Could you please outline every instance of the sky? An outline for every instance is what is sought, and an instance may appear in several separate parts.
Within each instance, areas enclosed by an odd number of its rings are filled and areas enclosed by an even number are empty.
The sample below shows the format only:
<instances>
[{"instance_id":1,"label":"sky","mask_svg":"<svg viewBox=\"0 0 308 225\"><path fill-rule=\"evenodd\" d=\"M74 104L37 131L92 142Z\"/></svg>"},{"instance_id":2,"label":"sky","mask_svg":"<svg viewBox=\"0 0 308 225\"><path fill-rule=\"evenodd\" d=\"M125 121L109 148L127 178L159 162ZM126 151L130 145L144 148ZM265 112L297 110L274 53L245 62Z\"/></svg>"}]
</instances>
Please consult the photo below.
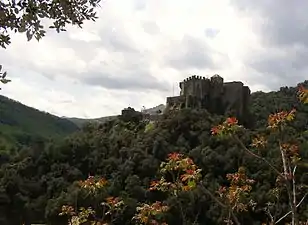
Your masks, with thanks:
<instances>
[{"instance_id":1,"label":"sky","mask_svg":"<svg viewBox=\"0 0 308 225\"><path fill-rule=\"evenodd\" d=\"M50 29L40 43L35 40L27 42L25 34L12 34L12 44L6 49L0 49L0 61L12 82L3 86L0 94L14 99L27 105L59 116L89 118L94 118L118 114L124 108L129 106L139 110L143 107L150 108L160 104L165 104L167 96L179 95L178 82L194 74L207 77L218 74L226 81L241 81L253 91L266 91L277 90L282 86L294 86L308 78L308 27L307 0L282 0L278 1L266 0L189 0L104 0L98 10L99 19L95 22L85 22L83 29L68 27L68 31L59 34Z\"/></svg>"}]
</instances>

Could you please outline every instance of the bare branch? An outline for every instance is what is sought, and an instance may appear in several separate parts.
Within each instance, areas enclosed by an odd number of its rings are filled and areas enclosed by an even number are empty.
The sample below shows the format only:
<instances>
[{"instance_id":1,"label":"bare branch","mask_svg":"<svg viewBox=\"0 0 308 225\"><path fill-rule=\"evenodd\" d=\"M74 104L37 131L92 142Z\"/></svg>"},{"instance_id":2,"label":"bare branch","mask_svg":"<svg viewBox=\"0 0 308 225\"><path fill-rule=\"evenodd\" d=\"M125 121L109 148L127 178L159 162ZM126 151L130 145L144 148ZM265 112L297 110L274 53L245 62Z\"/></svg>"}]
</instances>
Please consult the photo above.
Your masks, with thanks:
<instances>
[{"instance_id":1,"label":"bare branch","mask_svg":"<svg viewBox=\"0 0 308 225\"><path fill-rule=\"evenodd\" d=\"M278 223L290 214L293 212L291 211L290 211L287 213L278 220L274 223L277 224ZM298 208L304 200L308 194L307 192L302 198L298 204L297 203L296 208Z\"/></svg>"},{"instance_id":2,"label":"bare branch","mask_svg":"<svg viewBox=\"0 0 308 225\"><path fill-rule=\"evenodd\" d=\"M216 197L206 188L205 189L204 185L202 185L202 190L207 194L219 205L223 208L228 209L229 207L223 203ZM233 212L234 211L230 210L230 214L231 214L233 221L234 219L235 224L240 225L241 225L237 218Z\"/></svg>"},{"instance_id":3,"label":"bare branch","mask_svg":"<svg viewBox=\"0 0 308 225\"><path fill-rule=\"evenodd\" d=\"M246 152L255 157L263 161L269 166L272 168L275 173L278 173L276 174L284 179L286 178L280 173L278 169L273 166L269 161L262 157L254 153L246 147L243 143L238 137L237 135L232 136L235 138L235 139Z\"/></svg>"}]
</instances>

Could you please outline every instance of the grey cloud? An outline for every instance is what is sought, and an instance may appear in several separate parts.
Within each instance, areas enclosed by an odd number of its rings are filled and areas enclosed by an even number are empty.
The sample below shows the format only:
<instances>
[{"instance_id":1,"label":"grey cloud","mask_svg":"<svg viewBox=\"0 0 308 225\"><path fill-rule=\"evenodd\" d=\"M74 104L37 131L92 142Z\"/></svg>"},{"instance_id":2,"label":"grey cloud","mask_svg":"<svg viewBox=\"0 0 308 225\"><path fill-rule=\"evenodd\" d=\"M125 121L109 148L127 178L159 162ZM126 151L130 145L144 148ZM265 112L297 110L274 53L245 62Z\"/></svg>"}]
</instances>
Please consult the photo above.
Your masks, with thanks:
<instances>
[{"instance_id":1,"label":"grey cloud","mask_svg":"<svg viewBox=\"0 0 308 225\"><path fill-rule=\"evenodd\" d=\"M258 68L260 72L267 72L274 73L285 74L291 70L296 71L305 70L308 66L307 62L308 56L308 48L303 47L296 50L292 48L288 49L285 49L284 53L273 50L260 53L253 53L252 57L248 60L246 60L247 64L248 65L255 68Z\"/></svg>"},{"instance_id":2,"label":"grey cloud","mask_svg":"<svg viewBox=\"0 0 308 225\"><path fill-rule=\"evenodd\" d=\"M216 29L211 28L207 28L206 30L205 28L205 34L207 37L214 38L217 36L220 31Z\"/></svg>"},{"instance_id":3,"label":"grey cloud","mask_svg":"<svg viewBox=\"0 0 308 225\"><path fill-rule=\"evenodd\" d=\"M306 78L305 74L307 74L308 70L308 65L304 66L299 62L298 62L296 57L292 58L287 56L283 57L279 57L268 54L269 55L263 55L259 59L258 57L254 57L246 61L246 66L252 68L256 73L249 73L249 80L253 83L261 83L267 87L271 89L277 89L282 86L293 86L302 81ZM307 59L308 54L306 58Z\"/></svg>"},{"instance_id":4,"label":"grey cloud","mask_svg":"<svg viewBox=\"0 0 308 225\"><path fill-rule=\"evenodd\" d=\"M137 47L130 39L122 30L117 30L117 28L116 26L114 31L111 29L105 29L100 32L100 36L103 37L104 37L101 43L99 44L108 50L116 52L137 52L139 51Z\"/></svg>"},{"instance_id":5,"label":"grey cloud","mask_svg":"<svg viewBox=\"0 0 308 225\"><path fill-rule=\"evenodd\" d=\"M256 16L252 18L255 23L253 27L254 31L260 38L262 46L267 51L257 52L253 52L243 60L244 64L257 72L260 75L252 78L256 82L266 84L269 88L274 89L278 88L279 86L294 85L299 82L303 81L307 79L308 65L308 15L306 11L308 7L308 1L302 0L297 0L293 1L283 0L279 1L279 5L276 1L261 0L257 1L249 0L232 0L233 5L241 15L250 16Z\"/></svg>"},{"instance_id":6,"label":"grey cloud","mask_svg":"<svg viewBox=\"0 0 308 225\"><path fill-rule=\"evenodd\" d=\"M261 37L265 44L270 45L291 46L295 44L299 44L308 46L308 16L307 11L308 5L308 1L304 0L298 0L292 1L284 0L280 0L279 4L275 1L261 0L257 1L249 0L232 0L232 3L242 12L254 12L258 13L263 20L260 26L260 32L265 35Z\"/></svg>"},{"instance_id":7,"label":"grey cloud","mask_svg":"<svg viewBox=\"0 0 308 225\"><path fill-rule=\"evenodd\" d=\"M80 58L87 60L92 59L95 55L95 51L100 48L103 48L111 52L137 53L139 52L138 46L135 44L127 34L122 26L111 22L107 24L105 23L100 24L100 25L96 31L101 40L87 42L80 40L71 39L68 33L57 34L49 33L47 38L54 40L52 41L57 43L58 46L63 47L73 48Z\"/></svg>"},{"instance_id":8,"label":"grey cloud","mask_svg":"<svg viewBox=\"0 0 308 225\"><path fill-rule=\"evenodd\" d=\"M218 68L212 58L212 54L221 54L217 52L216 52L208 45L201 39L199 39L185 35L181 41L175 43L170 47L169 52L165 55L164 60L165 58L166 65L176 69L186 69L191 68L202 69L209 68L207 69L214 68ZM222 59L224 59L224 63L228 63L228 58L221 53Z\"/></svg>"},{"instance_id":9,"label":"grey cloud","mask_svg":"<svg viewBox=\"0 0 308 225\"><path fill-rule=\"evenodd\" d=\"M101 86L108 89L126 90L137 91L153 90L166 91L171 90L168 84L159 81L153 76L148 71L136 70L136 73L121 74L121 77L115 75L111 75L106 73L100 73L90 74L84 78L84 82L90 85L94 85Z\"/></svg>"},{"instance_id":10,"label":"grey cloud","mask_svg":"<svg viewBox=\"0 0 308 225\"><path fill-rule=\"evenodd\" d=\"M35 64L33 60L25 60L23 64L26 70L31 70L36 72L51 80L56 76L54 75L62 74L90 85L95 85L110 89L140 91L144 91L148 90L165 92L171 89L168 83L161 82L151 74L150 67L146 52L143 52L139 50L137 45L129 37L121 25L113 27L117 30L112 33L112 26L100 26L99 35L102 39L99 41L86 42L79 40L71 40L68 33L56 34L51 33L47 38L56 43L56 46L64 48L72 48L79 59L85 62L89 62L97 56L97 51L100 49L104 49L112 54L113 52L117 53L117 52L121 53L121 60L114 62L113 58L105 58L101 59L101 65L90 68L88 72L81 73L77 71L72 70L73 65L60 67L56 65L51 65L46 69ZM152 32L155 32L155 24L146 23L149 28L151 25ZM14 60L13 56L9 60L10 63Z\"/></svg>"}]
</instances>

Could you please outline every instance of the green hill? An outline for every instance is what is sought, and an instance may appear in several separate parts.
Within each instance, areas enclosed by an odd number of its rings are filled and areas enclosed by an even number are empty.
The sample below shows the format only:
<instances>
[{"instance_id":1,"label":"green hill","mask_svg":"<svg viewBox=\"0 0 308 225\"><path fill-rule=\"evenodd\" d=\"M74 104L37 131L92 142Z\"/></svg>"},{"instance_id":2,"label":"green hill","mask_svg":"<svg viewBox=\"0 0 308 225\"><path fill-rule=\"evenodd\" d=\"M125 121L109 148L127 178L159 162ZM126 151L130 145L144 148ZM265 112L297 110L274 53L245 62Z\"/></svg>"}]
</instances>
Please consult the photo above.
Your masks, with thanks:
<instances>
[{"instance_id":1,"label":"green hill","mask_svg":"<svg viewBox=\"0 0 308 225\"><path fill-rule=\"evenodd\" d=\"M77 126L69 120L52 115L27 106L21 103L16 101L0 95L0 147L4 145L4 146L16 144L28 144L35 140L42 140L50 138L59 138L78 130Z\"/></svg>"},{"instance_id":2,"label":"green hill","mask_svg":"<svg viewBox=\"0 0 308 225\"><path fill-rule=\"evenodd\" d=\"M79 127L83 127L85 124L90 123L104 123L106 122L117 118L117 115L113 115L115 116L109 116L97 118L90 119L80 118L72 117L74 118L70 118L62 117L72 122L78 126Z\"/></svg>"}]
</instances>

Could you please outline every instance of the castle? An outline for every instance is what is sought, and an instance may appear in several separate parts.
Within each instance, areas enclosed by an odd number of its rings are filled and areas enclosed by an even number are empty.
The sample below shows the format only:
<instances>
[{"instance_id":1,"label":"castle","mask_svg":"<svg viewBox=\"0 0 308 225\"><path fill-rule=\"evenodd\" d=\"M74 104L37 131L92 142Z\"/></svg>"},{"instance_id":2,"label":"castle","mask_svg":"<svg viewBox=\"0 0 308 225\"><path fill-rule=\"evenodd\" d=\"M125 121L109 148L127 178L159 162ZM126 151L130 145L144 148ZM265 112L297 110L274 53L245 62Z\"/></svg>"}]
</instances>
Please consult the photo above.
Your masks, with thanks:
<instances>
[{"instance_id":1,"label":"castle","mask_svg":"<svg viewBox=\"0 0 308 225\"><path fill-rule=\"evenodd\" d=\"M197 108L207 109L210 113L223 114L229 113L239 118L243 118L248 112L248 106L251 92L248 86L244 86L242 82L237 81L229 82L224 82L223 78L218 75L213 75L210 79L203 77L194 75L186 79L179 84L181 90L180 92L180 96L171 97L167 97L167 101L166 110L177 108L177 109L184 108Z\"/></svg>"}]
</instances>

